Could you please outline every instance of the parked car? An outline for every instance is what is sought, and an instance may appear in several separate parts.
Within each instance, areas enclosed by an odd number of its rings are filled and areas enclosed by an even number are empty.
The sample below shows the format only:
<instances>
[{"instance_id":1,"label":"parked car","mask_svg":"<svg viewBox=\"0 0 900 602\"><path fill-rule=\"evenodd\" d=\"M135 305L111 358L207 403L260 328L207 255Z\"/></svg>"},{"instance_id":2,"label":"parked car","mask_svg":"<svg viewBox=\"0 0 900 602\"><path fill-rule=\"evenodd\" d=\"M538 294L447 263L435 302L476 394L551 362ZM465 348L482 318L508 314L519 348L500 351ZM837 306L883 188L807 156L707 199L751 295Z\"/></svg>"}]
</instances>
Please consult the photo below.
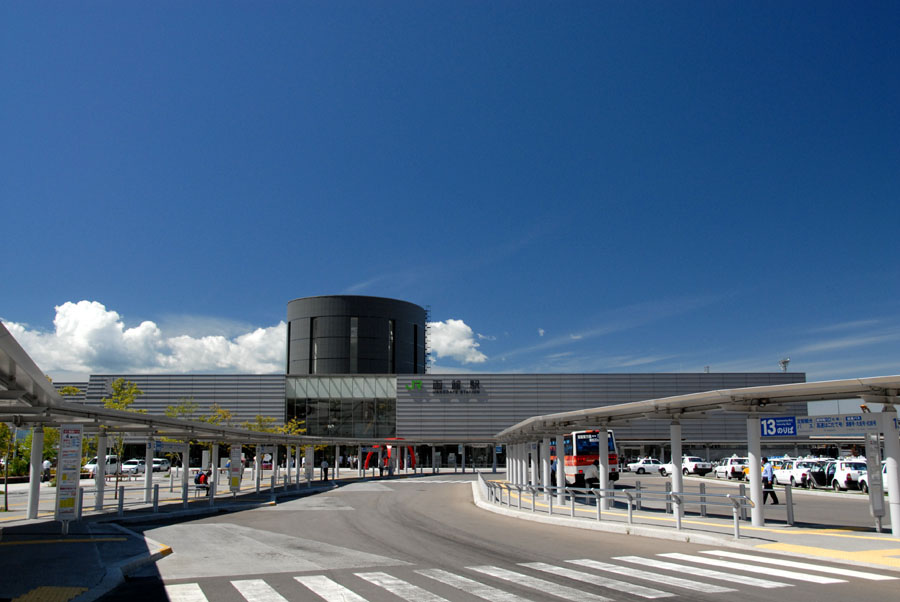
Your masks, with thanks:
<instances>
[{"instance_id":1,"label":"parked car","mask_svg":"<svg viewBox=\"0 0 900 602\"><path fill-rule=\"evenodd\" d=\"M171 465L168 459L164 458L153 458L152 463L152 472L165 472L169 470Z\"/></svg>"},{"instance_id":2,"label":"parked car","mask_svg":"<svg viewBox=\"0 0 900 602\"><path fill-rule=\"evenodd\" d=\"M864 493L868 493L869 489L869 474L867 470L864 474L860 475L858 484L860 490ZM889 485L887 477L887 466L885 461L882 461L881 474L882 472L882 485L884 493L889 493Z\"/></svg>"},{"instance_id":3,"label":"parked car","mask_svg":"<svg viewBox=\"0 0 900 602\"><path fill-rule=\"evenodd\" d=\"M821 473L821 468L818 462L813 460L802 460L798 459L794 460L786 459L777 464L773 471L775 484L786 484L790 483L793 486L799 486L807 488L814 487L815 478L812 473L817 470Z\"/></svg>"},{"instance_id":4,"label":"parked car","mask_svg":"<svg viewBox=\"0 0 900 602\"><path fill-rule=\"evenodd\" d=\"M117 456L112 455L105 456L106 463L105 470L105 474L115 474L121 470L121 464ZM95 455L84 467L83 470L89 473L90 477L94 479L97 469L98 459Z\"/></svg>"},{"instance_id":5,"label":"parked car","mask_svg":"<svg viewBox=\"0 0 900 602\"><path fill-rule=\"evenodd\" d=\"M681 471L683 475L694 474L701 476L705 475L712 471L712 464L696 456L683 456L681 466ZM674 472L674 464L669 463L660 467L659 472L663 477Z\"/></svg>"},{"instance_id":6,"label":"parked car","mask_svg":"<svg viewBox=\"0 0 900 602\"><path fill-rule=\"evenodd\" d=\"M628 470L635 472L636 474L657 473L662 463L657 459L653 458L642 458L627 465Z\"/></svg>"},{"instance_id":7,"label":"parked car","mask_svg":"<svg viewBox=\"0 0 900 602\"><path fill-rule=\"evenodd\" d=\"M714 468L713 473L715 478L723 478L732 479L736 478L740 480L744 479L744 470L748 465L748 459L745 457L732 456L724 459Z\"/></svg>"},{"instance_id":8,"label":"parked car","mask_svg":"<svg viewBox=\"0 0 900 602\"><path fill-rule=\"evenodd\" d=\"M145 463L144 459L133 458L126 461L122 464L122 472L124 473L133 474L144 473L146 469Z\"/></svg>"},{"instance_id":9,"label":"parked car","mask_svg":"<svg viewBox=\"0 0 900 602\"><path fill-rule=\"evenodd\" d=\"M859 484L860 476L867 471L867 466L865 460L857 459L851 460L836 460L827 463L825 467L826 482L836 491L851 489L859 489Z\"/></svg>"}]
</instances>

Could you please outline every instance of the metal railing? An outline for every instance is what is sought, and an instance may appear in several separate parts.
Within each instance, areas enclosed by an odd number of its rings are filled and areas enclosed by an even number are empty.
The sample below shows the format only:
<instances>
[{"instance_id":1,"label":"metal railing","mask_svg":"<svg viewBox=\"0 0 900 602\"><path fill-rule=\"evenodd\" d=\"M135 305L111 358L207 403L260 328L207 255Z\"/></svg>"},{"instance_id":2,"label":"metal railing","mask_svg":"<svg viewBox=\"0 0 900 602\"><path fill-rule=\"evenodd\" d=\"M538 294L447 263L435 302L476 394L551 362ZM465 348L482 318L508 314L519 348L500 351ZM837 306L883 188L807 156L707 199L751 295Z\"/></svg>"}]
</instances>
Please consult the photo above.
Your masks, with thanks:
<instances>
[{"instance_id":1,"label":"metal railing","mask_svg":"<svg viewBox=\"0 0 900 602\"><path fill-rule=\"evenodd\" d=\"M586 512L594 508L596 521L602 521L603 510L609 510L610 506L618 502L625 505L627 524L634 525L634 513L643 510L643 503L654 502L665 505L668 513L674 514L676 529L681 530L683 513L688 504L697 505L700 516L706 516L709 506L729 508L732 514L734 538L740 538L740 523L748 508L752 508L753 504L749 497L744 495L706 493L703 487L697 492L671 492L670 486L666 489L637 488L633 490L623 489L607 489L526 485L489 481L480 476L485 499L494 504L531 512L543 512L549 516L558 515L576 517L577 511Z\"/></svg>"}]
</instances>

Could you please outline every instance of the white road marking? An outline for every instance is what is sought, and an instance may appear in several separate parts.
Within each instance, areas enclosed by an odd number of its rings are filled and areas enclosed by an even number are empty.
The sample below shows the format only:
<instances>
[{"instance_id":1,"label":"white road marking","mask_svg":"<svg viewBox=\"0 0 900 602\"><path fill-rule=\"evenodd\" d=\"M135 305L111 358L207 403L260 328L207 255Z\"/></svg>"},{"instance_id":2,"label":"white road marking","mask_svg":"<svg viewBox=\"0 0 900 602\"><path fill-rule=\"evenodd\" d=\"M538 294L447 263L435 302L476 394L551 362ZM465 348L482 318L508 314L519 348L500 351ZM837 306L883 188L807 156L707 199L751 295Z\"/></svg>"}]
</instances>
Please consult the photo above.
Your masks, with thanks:
<instances>
[{"instance_id":1,"label":"white road marking","mask_svg":"<svg viewBox=\"0 0 900 602\"><path fill-rule=\"evenodd\" d=\"M653 582L676 586L685 589L707 593L725 593L737 591L731 588L650 572L586 559L567 561L578 565ZM668 568L669 563L665 563L651 559L646 562L641 557L618 557L616 560L632 562L649 567L660 568ZM765 583L761 580L753 578L747 578L754 582ZM762 587L781 587L781 585L765 585ZM690 574L697 574L695 568ZM731 575L721 574L721 578ZM680 566L672 564L673 568ZM705 572L702 576L708 576Z\"/></svg>"},{"instance_id":2,"label":"white road marking","mask_svg":"<svg viewBox=\"0 0 900 602\"><path fill-rule=\"evenodd\" d=\"M705 554L716 555L742 560L754 561L762 563L807 570L824 572L851 577L869 580L895 580L897 577L883 575L836 567L831 567L809 563L788 560L780 558L765 556L745 554L727 551L722 551L713 550L700 552Z\"/></svg>"},{"instance_id":3,"label":"white road marking","mask_svg":"<svg viewBox=\"0 0 900 602\"><path fill-rule=\"evenodd\" d=\"M166 593L170 602L208 602L207 598L197 583L187 583L187 584L165 585Z\"/></svg>"},{"instance_id":4,"label":"white road marking","mask_svg":"<svg viewBox=\"0 0 900 602\"><path fill-rule=\"evenodd\" d=\"M544 594L548 594L570 600L601 602L611 602L611 599L574 588L562 585L516 572L492 566L482 566L478 567L468 567L469 569L483 573L493 577L538 590Z\"/></svg>"},{"instance_id":5,"label":"white road marking","mask_svg":"<svg viewBox=\"0 0 900 602\"><path fill-rule=\"evenodd\" d=\"M410 602L450 602L443 598L424 589L383 572L371 572L367 573L355 573L357 576L385 589L393 594Z\"/></svg>"},{"instance_id":6,"label":"white road marking","mask_svg":"<svg viewBox=\"0 0 900 602\"><path fill-rule=\"evenodd\" d=\"M286 598L282 596L263 580L259 579L241 580L231 581L231 583L248 602L287 602Z\"/></svg>"},{"instance_id":7,"label":"white road marking","mask_svg":"<svg viewBox=\"0 0 900 602\"><path fill-rule=\"evenodd\" d=\"M368 602L363 598L352 591L323 575L306 575L304 576L294 576L295 580L309 589L314 593L328 602Z\"/></svg>"},{"instance_id":8,"label":"white road marking","mask_svg":"<svg viewBox=\"0 0 900 602\"><path fill-rule=\"evenodd\" d=\"M487 600L501 602L529 602L528 600L517 595L486 585L474 580L439 569L430 569L426 570L418 570L417 573L436 580L461 590L471 595Z\"/></svg>"},{"instance_id":9,"label":"white road marking","mask_svg":"<svg viewBox=\"0 0 900 602\"><path fill-rule=\"evenodd\" d=\"M536 562L534 563L520 563L521 566L580 581L604 587L650 599L673 597L675 594L627 582L609 578L594 574L551 565L544 563Z\"/></svg>"},{"instance_id":10,"label":"white road marking","mask_svg":"<svg viewBox=\"0 0 900 602\"><path fill-rule=\"evenodd\" d=\"M687 554L677 553L665 553L658 556L660 556L683 561L715 566L719 568L726 568L734 570L765 574L766 575L791 579L808 582L824 584L843 583L847 581L836 579L774 568L754 566L743 563L732 562L705 557L693 556Z\"/></svg>"}]
</instances>

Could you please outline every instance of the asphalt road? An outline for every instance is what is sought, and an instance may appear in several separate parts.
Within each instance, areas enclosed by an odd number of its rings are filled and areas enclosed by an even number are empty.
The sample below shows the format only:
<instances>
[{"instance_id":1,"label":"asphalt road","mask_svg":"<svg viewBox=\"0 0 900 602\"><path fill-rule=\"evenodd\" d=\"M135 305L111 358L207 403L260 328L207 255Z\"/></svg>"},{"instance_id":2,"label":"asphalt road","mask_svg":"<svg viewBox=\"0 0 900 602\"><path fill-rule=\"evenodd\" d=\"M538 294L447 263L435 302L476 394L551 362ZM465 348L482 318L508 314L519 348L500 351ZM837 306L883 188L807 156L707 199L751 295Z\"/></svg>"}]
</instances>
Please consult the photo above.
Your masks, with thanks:
<instances>
[{"instance_id":1,"label":"asphalt road","mask_svg":"<svg viewBox=\"0 0 900 602\"><path fill-rule=\"evenodd\" d=\"M787 600L824 602L851 599L895 599L900 574L861 568L861 574L837 574L823 561L807 567L791 567L778 555L750 551L754 558L725 558L735 550L536 524L481 511L472 504L471 474L354 483L328 493L282 502L275 506L170 524L146 525L146 536L171 546L175 552L138 575L102 600L108 602L170 599L198 601L361 600L383 601L410 600L641 600L660 597L685 600ZM869 576L886 576L893 580L871 580Z\"/></svg>"}]
</instances>

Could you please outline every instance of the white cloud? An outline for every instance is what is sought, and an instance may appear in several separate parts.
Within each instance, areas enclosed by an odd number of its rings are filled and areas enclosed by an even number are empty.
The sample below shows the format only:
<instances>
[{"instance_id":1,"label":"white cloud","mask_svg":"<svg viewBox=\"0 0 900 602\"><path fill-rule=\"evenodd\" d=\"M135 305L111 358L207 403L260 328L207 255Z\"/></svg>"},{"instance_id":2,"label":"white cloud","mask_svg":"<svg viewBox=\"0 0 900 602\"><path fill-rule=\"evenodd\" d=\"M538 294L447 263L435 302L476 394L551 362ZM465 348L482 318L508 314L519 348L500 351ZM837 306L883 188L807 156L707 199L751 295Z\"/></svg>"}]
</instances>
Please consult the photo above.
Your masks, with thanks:
<instances>
[{"instance_id":1,"label":"white cloud","mask_svg":"<svg viewBox=\"0 0 900 602\"><path fill-rule=\"evenodd\" d=\"M542 328L539 328L538 331L539 336L542 337L544 336L545 332L546 331Z\"/></svg>"},{"instance_id":2,"label":"white cloud","mask_svg":"<svg viewBox=\"0 0 900 602\"><path fill-rule=\"evenodd\" d=\"M82 300L76 303L68 302L56 307L53 332L43 332L15 322L4 322L8 329L40 367L50 375L85 376L94 373L127 372L150 373L224 372L247 373L278 373L285 369L285 322L266 328L260 328L228 338L221 335L196 336L192 334L166 335L153 321L146 321L128 329L120 315L98 302Z\"/></svg>"},{"instance_id":3,"label":"white cloud","mask_svg":"<svg viewBox=\"0 0 900 602\"><path fill-rule=\"evenodd\" d=\"M429 322L429 337L428 348L433 353L435 358L446 357L465 363L481 363L487 360L487 356L478 350L479 344L475 340L475 336L473 330L461 320L450 319L444 322Z\"/></svg>"},{"instance_id":4,"label":"white cloud","mask_svg":"<svg viewBox=\"0 0 900 602\"><path fill-rule=\"evenodd\" d=\"M479 340L497 341L497 337L492 335L486 335L479 333L478 332L477 336Z\"/></svg>"}]
</instances>

